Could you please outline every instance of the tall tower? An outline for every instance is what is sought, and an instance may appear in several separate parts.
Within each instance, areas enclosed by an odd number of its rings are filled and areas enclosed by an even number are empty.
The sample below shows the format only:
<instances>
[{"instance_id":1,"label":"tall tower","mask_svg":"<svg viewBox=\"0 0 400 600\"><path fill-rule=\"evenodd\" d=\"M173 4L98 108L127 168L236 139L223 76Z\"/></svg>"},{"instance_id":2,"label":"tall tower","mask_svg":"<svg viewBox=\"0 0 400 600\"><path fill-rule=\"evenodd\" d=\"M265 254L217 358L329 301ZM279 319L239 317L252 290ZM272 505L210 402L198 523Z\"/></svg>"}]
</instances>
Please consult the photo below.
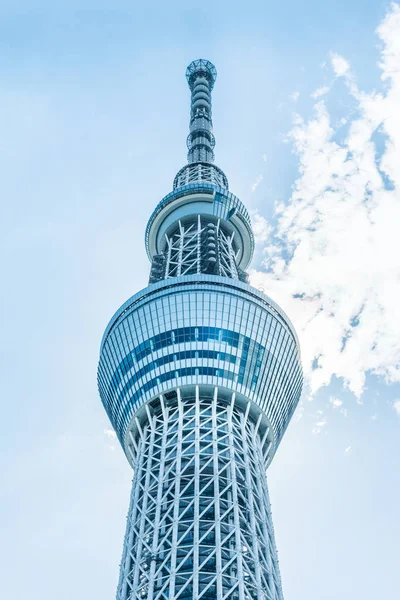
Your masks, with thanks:
<instances>
[{"instance_id":1,"label":"tall tower","mask_svg":"<svg viewBox=\"0 0 400 600\"><path fill-rule=\"evenodd\" d=\"M216 78L216 68L207 60L196 60L189 65L186 75L191 92L190 132L187 141L189 162L176 175L172 191L162 199L150 217L145 234L146 249L151 263L149 286L125 302L108 323L101 345L98 379L100 396L134 473L118 588L116 600L279 600L283 599L265 474L301 395L302 375L297 337L290 321L274 301L248 284L246 269L252 257L254 242L249 215L241 201L228 190L228 181L223 171L214 164L214 136L212 132L211 94Z\"/></svg>"}]
</instances>

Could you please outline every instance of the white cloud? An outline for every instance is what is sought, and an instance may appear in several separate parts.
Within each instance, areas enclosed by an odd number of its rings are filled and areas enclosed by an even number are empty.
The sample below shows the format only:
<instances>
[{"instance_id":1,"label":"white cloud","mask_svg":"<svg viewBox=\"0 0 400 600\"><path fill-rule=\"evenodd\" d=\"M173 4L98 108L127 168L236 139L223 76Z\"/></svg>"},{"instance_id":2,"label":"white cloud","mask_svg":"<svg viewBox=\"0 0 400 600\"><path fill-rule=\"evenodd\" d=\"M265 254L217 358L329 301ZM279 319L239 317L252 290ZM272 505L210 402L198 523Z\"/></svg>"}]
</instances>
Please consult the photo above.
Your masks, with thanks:
<instances>
[{"instance_id":1,"label":"white cloud","mask_svg":"<svg viewBox=\"0 0 400 600\"><path fill-rule=\"evenodd\" d=\"M323 416L323 412L322 411L318 411L316 412L317 420L312 430L312 433L316 435L320 434L321 432L326 426L328 422L326 418Z\"/></svg>"},{"instance_id":2,"label":"white cloud","mask_svg":"<svg viewBox=\"0 0 400 600\"><path fill-rule=\"evenodd\" d=\"M263 176L261 174L259 175L258 175L255 181L252 185L251 188L252 192L255 192L258 187L262 181L263 180Z\"/></svg>"},{"instance_id":3,"label":"white cloud","mask_svg":"<svg viewBox=\"0 0 400 600\"><path fill-rule=\"evenodd\" d=\"M394 400L393 407L394 409L399 416L400 416L400 400L396 400L395 402Z\"/></svg>"},{"instance_id":4,"label":"white cloud","mask_svg":"<svg viewBox=\"0 0 400 600\"><path fill-rule=\"evenodd\" d=\"M293 102L297 102L298 99L300 95L300 92L296 91L292 93L291 93L289 97L289 99Z\"/></svg>"},{"instance_id":5,"label":"white cloud","mask_svg":"<svg viewBox=\"0 0 400 600\"><path fill-rule=\"evenodd\" d=\"M350 446L348 446L345 450L345 454L349 454L351 451L352 447Z\"/></svg>"},{"instance_id":6,"label":"white cloud","mask_svg":"<svg viewBox=\"0 0 400 600\"><path fill-rule=\"evenodd\" d=\"M263 161L266 162L267 162L267 155L265 152L262 156Z\"/></svg>"},{"instance_id":7,"label":"white cloud","mask_svg":"<svg viewBox=\"0 0 400 600\"><path fill-rule=\"evenodd\" d=\"M257 212L253 212L251 216L252 222L252 227L256 244L266 243L272 231L272 227L270 226L265 218Z\"/></svg>"},{"instance_id":8,"label":"white cloud","mask_svg":"<svg viewBox=\"0 0 400 600\"><path fill-rule=\"evenodd\" d=\"M112 429L106 429L105 428L104 433L109 439L116 439L116 432Z\"/></svg>"},{"instance_id":9,"label":"white cloud","mask_svg":"<svg viewBox=\"0 0 400 600\"><path fill-rule=\"evenodd\" d=\"M329 402L330 400L330 404L334 407L332 408L337 408L341 406L342 406L343 402L340 400L336 398L332 397L330 397Z\"/></svg>"},{"instance_id":10,"label":"white cloud","mask_svg":"<svg viewBox=\"0 0 400 600\"><path fill-rule=\"evenodd\" d=\"M331 64L334 72L337 77L343 76L347 74L350 68L349 62L340 55L336 53L331 53L330 57L331 59Z\"/></svg>"},{"instance_id":11,"label":"white cloud","mask_svg":"<svg viewBox=\"0 0 400 600\"><path fill-rule=\"evenodd\" d=\"M398 226L400 219L400 123L398 115L400 92L400 7L394 3L378 30L382 45L380 65L387 89L382 94L361 92L348 76L348 91L357 105L357 110L348 124L349 129L345 139L337 140L330 115L323 101L316 103L313 117L308 121L297 118L290 135L299 163L299 175L288 204L280 208L276 229L269 234L265 249L265 270L252 273L252 282L257 287L263 287L287 312L294 322L301 341L303 365L311 393L328 384L333 376L341 377L350 390L359 398L363 391L367 372L382 376L387 382L400 381L400 321L398 317L398 303L400 296L400 265L398 247ZM348 74L348 62L334 53L331 58L336 75ZM378 150L374 140L377 135L384 136L384 151Z\"/></svg>"},{"instance_id":12,"label":"white cloud","mask_svg":"<svg viewBox=\"0 0 400 600\"><path fill-rule=\"evenodd\" d=\"M317 88L311 95L312 97L316 99L328 93L330 89L328 86L322 86L324 87Z\"/></svg>"}]
</instances>

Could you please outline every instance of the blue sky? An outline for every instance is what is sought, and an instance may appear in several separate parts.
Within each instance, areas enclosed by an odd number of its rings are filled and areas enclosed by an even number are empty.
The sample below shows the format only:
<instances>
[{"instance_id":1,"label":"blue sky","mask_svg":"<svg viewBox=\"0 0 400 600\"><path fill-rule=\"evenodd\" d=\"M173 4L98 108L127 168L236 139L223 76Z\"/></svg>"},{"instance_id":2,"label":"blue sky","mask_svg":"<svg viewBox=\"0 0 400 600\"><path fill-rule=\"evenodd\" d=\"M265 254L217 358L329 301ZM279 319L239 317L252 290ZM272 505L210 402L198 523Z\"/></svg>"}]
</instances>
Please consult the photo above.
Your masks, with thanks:
<instances>
[{"instance_id":1,"label":"blue sky","mask_svg":"<svg viewBox=\"0 0 400 600\"><path fill-rule=\"evenodd\" d=\"M398 6L385 2L216 2L213 6L191 2L71 2L2 3L0 9L1 234L2 332L1 358L3 410L0 501L3 538L0 553L2 596L8 600L39 600L83 598L109 599L115 594L130 488L131 471L111 431L95 387L98 352L103 329L118 306L147 283L148 265L142 240L147 219L157 202L171 190L174 175L184 163L190 98L184 74L188 62L199 57L211 59L219 70L213 100L217 163L227 173L231 189L252 210L258 242L252 269L252 282L282 304L300 333L307 384L302 403L270 468L269 485L286 600L367 600L399 598L400 398L398 301L400 273L397 246L400 198L400 121L398 115L400 92L400 15Z\"/></svg>"}]
</instances>

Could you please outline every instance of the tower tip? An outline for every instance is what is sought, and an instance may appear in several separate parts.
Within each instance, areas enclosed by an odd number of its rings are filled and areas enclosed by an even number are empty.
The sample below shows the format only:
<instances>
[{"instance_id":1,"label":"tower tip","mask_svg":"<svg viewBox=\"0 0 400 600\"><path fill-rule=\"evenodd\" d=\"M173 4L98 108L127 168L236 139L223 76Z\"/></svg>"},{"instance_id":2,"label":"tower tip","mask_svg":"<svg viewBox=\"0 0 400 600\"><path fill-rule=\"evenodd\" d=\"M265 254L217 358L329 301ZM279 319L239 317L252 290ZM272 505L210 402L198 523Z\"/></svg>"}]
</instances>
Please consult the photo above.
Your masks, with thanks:
<instances>
[{"instance_id":1,"label":"tower tip","mask_svg":"<svg viewBox=\"0 0 400 600\"><path fill-rule=\"evenodd\" d=\"M194 83L197 77L205 77L209 84L211 90L212 90L217 76L217 72L215 67L210 61L203 59L199 59L192 61L186 70L186 76L188 83L190 89L193 90Z\"/></svg>"}]
</instances>

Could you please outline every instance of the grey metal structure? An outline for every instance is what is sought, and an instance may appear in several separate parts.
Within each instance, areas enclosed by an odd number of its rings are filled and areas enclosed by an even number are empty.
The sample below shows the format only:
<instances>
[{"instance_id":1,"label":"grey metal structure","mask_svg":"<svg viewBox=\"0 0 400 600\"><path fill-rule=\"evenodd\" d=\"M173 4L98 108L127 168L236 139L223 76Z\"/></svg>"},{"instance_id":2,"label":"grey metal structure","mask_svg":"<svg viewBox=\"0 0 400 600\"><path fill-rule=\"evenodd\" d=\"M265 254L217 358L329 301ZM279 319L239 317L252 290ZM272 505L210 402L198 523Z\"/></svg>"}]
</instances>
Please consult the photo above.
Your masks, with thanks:
<instances>
[{"instance_id":1,"label":"grey metal structure","mask_svg":"<svg viewBox=\"0 0 400 600\"><path fill-rule=\"evenodd\" d=\"M267 487L266 472L301 395L302 375L297 336L288 318L272 300L248 284L246 270L253 253L254 242L249 214L239 199L229 192L225 173L213 164L215 143L211 117L211 93L217 74L211 62L199 59L190 64L186 74L192 94L188 163L175 177L173 191L160 201L149 220L144 241L152 264L149 286L125 302L108 324L101 345L98 380L101 399L134 472L132 493L116 600L216 600L279 600L283 598Z\"/></svg>"}]
</instances>

